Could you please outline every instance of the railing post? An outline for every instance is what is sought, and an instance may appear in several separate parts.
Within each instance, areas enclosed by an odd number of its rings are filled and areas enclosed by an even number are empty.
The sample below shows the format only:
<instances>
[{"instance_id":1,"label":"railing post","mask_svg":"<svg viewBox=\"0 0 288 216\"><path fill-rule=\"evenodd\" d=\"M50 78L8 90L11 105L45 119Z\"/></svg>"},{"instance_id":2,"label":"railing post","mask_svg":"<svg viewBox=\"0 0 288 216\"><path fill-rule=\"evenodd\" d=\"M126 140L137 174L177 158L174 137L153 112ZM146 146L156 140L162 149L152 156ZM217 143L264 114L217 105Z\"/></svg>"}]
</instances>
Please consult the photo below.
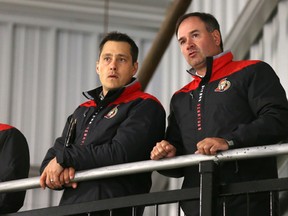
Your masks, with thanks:
<instances>
[{"instance_id":1,"label":"railing post","mask_svg":"<svg viewBox=\"0 0 288 216\"><path fill-rule=\"evenodd\" d=\"M214 165L215 167L214 161L210 160L212 161L203 161L199 163L200 181L200 216L211 216L215 215L215 194L216 190L214 186L214 175L213 177L214 171Z\"/></svg>"}]
</instances>

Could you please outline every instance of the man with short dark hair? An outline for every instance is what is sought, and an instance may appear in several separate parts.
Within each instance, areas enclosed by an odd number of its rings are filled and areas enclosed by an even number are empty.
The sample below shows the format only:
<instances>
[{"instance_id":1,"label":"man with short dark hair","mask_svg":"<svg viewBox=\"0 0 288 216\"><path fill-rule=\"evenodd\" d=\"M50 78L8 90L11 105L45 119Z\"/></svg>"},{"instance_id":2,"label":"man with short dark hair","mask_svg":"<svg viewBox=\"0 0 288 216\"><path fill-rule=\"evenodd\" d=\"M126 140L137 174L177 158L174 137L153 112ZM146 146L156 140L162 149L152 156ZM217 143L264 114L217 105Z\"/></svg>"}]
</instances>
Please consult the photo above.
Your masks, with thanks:
<instances>
[{"instance_id":1,"label":"man with short dark hair","mask_svg":"<svg viewBox=\"0 0 288 216\"><path fill-rule=\"evenodd\" d=\"M43 189L47 186L52 189L58 189L64 187L64 192L60 202L61 205L92 201L149 192L151 185L151 173L143 173L110 178L73 183L69 182L74 176L75 171L84 170L131 162L148 160L154 143L163 139L165 131L165 111L159 101L152 95L142 92L140 83L133 77L136 73L138 68L138 48L135 43L128 35L116 32L111 32L104 37L99 46L100 52L96 67L102 86L83 94L89 100L80 105L68 119L62 135L55 142L54 146L48 150L41 166L41 173L40 183ZM113 211L113 215L118 216L123 215L127 216L132 215L132 208ZM141 216L144 208L138 207L135 215ZM109 212L88 214L91 215L109 215Z\"/></svg>"},{"instance_id":2,"label":"man with short dark hair","mask_svg":"<svg viewBox=\"0 0 288 216\"><path fill-rule=\"evenodd\" d=\"M155 160L172 157L176 155L197 154L214 155L218 152L230 149L275 144L287 137L288 125L288 104L285 92L272 68L265 62L255 60L233 61L233 55L230 51L223 52L223 45L219 25L216 19L211 14L195 12L184 15L179 18L176 27L176 34L182 54L192 68L187 72L192 75L193 80L174 94L171 100L171 104L168 127L166 133L166 139L156 144L151 154L151 159ZM275 157L260 158L219 163L219 182L223 184L264 179L277 178L277 165ZM277 201L277 195L272 197L269 193L258 193L246 195L230 196L218 199L216 216L266 216L270 215L270 205L272 201ZM200 181L198 166L184 168L177 173L165 173L173 176L184 176L183 188L199 187ZM199 216L199 200L190 202L182 202L181 206L187 216ZM274 213L276 214L278 208L274 208Z\"/></svg>"}]
</instances>

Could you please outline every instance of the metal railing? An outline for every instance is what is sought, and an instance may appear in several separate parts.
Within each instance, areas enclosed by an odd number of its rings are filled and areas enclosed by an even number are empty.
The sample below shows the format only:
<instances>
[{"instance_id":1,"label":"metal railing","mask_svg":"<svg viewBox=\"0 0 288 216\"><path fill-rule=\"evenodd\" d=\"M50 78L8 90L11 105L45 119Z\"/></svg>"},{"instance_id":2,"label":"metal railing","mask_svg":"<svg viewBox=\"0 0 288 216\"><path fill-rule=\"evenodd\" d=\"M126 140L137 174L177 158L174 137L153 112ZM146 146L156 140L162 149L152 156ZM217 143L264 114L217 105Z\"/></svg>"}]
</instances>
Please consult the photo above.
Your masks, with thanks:
<instances>
[{"instance_id":1,"label":"metal railing","mask_svg":"<svg viewBox=\"0 0 288 216\"><path fill-rule=\"evenodd\" d=\"M83 171L76 172L74 181L78 182L96 179L153 171L184 167L199 164L204 169L210 169L211 163L255 158L288 154L288 143L283 144L279 144L255 147L230 150L221 152L214 156L200 155L188 155L154 161L150 160L104 167ZM201 188L195 188L191 189L157 192L146 194L123 197L124 198L115 198L107 200L103 200L66 206L49 207L49 208L14 213L8 215L48 215L47 212L51 215L64 215L68 212L78 213L83 212L96 211L126 207L145 206L155 205L155 209L160 204L177 202L180 200L202 199L202 204L201 208L203 209L202 215L213 215L209 211L212 199L209 194L211 194L213 189L206 186L204 194ZM13 192L36 188L40 188L39 177L30 178L4 182L0 183L0 193L7 192ZM257 191L273 191L288 190L288 179L284 178L282 179L266 180L257 181ZM226 188L222 188L222 195L226 195L240 193L244 193L255 192L255 185L250 182L242 182L244 183L231 184ZM211 177L212 169L208 174L208 181ZM204 185L206 180L204 179Z\"/></svg>"}]
</instances>

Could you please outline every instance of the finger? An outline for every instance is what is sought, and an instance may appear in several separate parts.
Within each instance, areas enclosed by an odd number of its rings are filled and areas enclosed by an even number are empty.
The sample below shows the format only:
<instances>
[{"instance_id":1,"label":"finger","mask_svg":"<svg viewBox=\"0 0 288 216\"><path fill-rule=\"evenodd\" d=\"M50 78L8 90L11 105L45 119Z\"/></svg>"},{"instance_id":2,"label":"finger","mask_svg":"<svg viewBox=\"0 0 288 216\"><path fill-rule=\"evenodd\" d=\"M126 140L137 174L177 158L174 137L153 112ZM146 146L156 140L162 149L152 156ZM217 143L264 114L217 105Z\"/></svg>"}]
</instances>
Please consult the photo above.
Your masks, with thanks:
<instances>
[{"instance_id":1,"label":"finger","mask_svg":"<svg viewBox=\"0 0 288 216\"><path fill-rule=\"evenodd\" d=\"M73 189L77 188L78 184L77 182L73 182L72 184L72 188L75 188Z\"/></svg>"},{"instance_id":2,"label":"finger","mask_svg":"<svg viewBox=\"0 0 288 216\"><path fill-rule=\"evenodd\" d=\"M155 149L154 153L159 159L162 158L166 157L167 153L165 150L165 148L164 148L160 145L159 145L155 147Z\"/></svg>"},{"instance_id":3,"label":"finger","mask_svg":"<svg viewBox=\"0 0 288 216\"><path fill-rule=\"evenodd\" d=\"M150 156L151 161L152 160L156 160L156 157L155 156L151 151Z\"/></svg>"},{"instance_id":4,"label":"finger","mask_svg":"<svg viewBox=\"0 0 288 216\"><path fill-rule=\"evenodd\" d=\"M65 184L65 187L72 187L73 189L77 188L78 185L77 182L71 182L67 184Z\"/></svg>"},{"instance_id":5,"label":"finger","mask_svg":"<svg viewBox=\"0 0 288 216\"><path fill-rule=\"evenodd\" d=\"M61 188L62 186L62 184L61 184L59 176L54 178L54 182L52 183L55 189L56 188Z\"/></svg>"},{"instance_id":6,"label":"finger","mask_svg":"<svg viewBox=\"0 0 288 216\"><path fill-rule=\"evenodd\" d=\"M60 174L53 173L53 175L50 175L49 179L50 183L50 185L54 188L52 189L61 188L62 186L62 185L60 181L60 176L61 172Z\"/></svg>"},{"instance_id":7,"label":"finger","mask_svg":"<svg viewBox=\"0 0 288 216\"><path fill-rule=\"evenodd\" d=\"M159 149L158 151L157 145L155 146L154 146L151 152L151 157L150 155L151 159L152 159L156 160L160 158L159 154L160 155Z\"/></svg>"},{"instance_id":8,"label":"finger","mask_svg":"<svg viewBox=\"0 0 288 216\"><path fill-rule=\"evenodd\" d=\"M207 145L203 145L202 147L202 145L197 149L196 153L197 151L197 154L201 154L205 155L210 153L210 151Z\"/></svg>"},{"instance_id":9,"label":"finger","mask_svg":"<svg viewBox=\"0 0 288 216\"><path fill-rule=\"evenodd\" d=\"M215 145L211 147L210 150L210 154L212 155L216 155L216 154L218 150L218 149Z\"/></svg>"},{"instance_id":10,"label":"finger","mask_svg":"<svg viewBox=\"0 0 288 216\"><path fill-rule=\"evenodd\" d=\"M59 178L59 182L60 180L61 185L65 184L65 180L64 175L65 171L64 173L65 170L63 170L60 175Z\"/></svg>"},{"instance_id":11,"label":"finger","mask_svg":"<svg viewBox=\"0 0 288 216\"><path fill-rule=\"evenodd\" d=\"M211 152L211 154L217 154L219 150L220 151L228 150L229 146L228 148L228 144L225 140L225 142L220 143L222 142L220 142L213 145L210 150Z\"/></svg>"},{"instance_id":12,"label":"finger","mask_svg":"<svg viewBox=\"0 0 288 216\"><path fill-rule=\"evenodd\" d=\"M157 148L157 149L159 156L164 157L167 155L166 149L164 146L164 149L161 145L161 148Z\"/></svg>"},{"instance_id":13,"label":"finger","mask_svg":"<svg viewBox=\"0 0 288 216\"><path fill-rule=\"evenodd\" d=\"M40 177L40 185L42 189L45 189L46 187L45 180L46 182L46 174L44 171Z\"/></svg>"},{"instance_id":14,"label":"finger","mask_svg":"<svg viewBox=\"0 0 288 216\"><path fill-rule=\"evenodd\" d=\"M74 179L75 175L75 169L73 167L69 167L69 178L70 180Z\"/></svg>"},{"instance_id":15,"label":"finger","mask_svg":"<svg viewBox=\"0 0 288 216\"><path fill-rule=\"evenodd\" d=\"M176 154L176 148L174 146L170 145L166 147L169 147L169 151L166 157L169 158L174 157Z\"/></svg>"},{"instance_id":16,"label":"finger","mask_svg":"<svg viewBox=\"0 0 288 216\"><path fill-rule=\"evenodd\" d=\"M50 189L54 189L54 184L53 186L54 181L52 177L47 176L46 179L45 183L47 187L52 188Z\"/></svg>"},{"instance_id":17,"label":"finger","mask_svg":"<svg viewBox=\"0 0 288 216\"><path fill-rule=\"evenodd\" d=\"M168 142L162 141L160 142L159 142L157 146L160 147L162 147L163 149L167 149L165 148L169 146Z\"/></svg>"},{"instance_id":18,"label":"finger","mask_svg":"<svg viewBox=\"0 0 288 216\"><path fill-rule=\"evenodd\" d=\"M77 188L78 184L77 182L73 182L72 185L72 186L74 189Z\"/></svg>"},{"instance_id":19,"label":"finger","mask_svg":"<svg viewBox=\"0 0 288 216\"><path fill-rule=\"evenodd\" d=\"M198 154L205 154L205 152L203 148L199 148L197 151Z\"/></svg>"},{"instance_id":20,"label":"finger","mask_svg":"<svg viewBox=\"0 0 288 216\"><path fill-rule=\"evenodd\" d=\"M195 153L198 154L204 154L203 145L198 143L197 145L197 149Z\"/></svg>"},{"instance_id":21,"label":"finger","mask_svg":"<svg viewBox=\"0 0 288 216\"><path fill-rule=\"evenodd\" d=\"M164 157L158 155L158 154L151 153L150 158L153 160L158 160Z\"/></svg>"},{"instance_id":22,"label":"finger","mask_svg":"<svg viewBox=\"0 0 288 216\"><path fill-rule=\"evenodd\" d=\"M159 154L159 153L156 147L155 146L151 152L150 157L152 160L156 160L160 159Z\"/></svg>"},{"instance_id":23,"label":"finger","mask_svg":"<svg viewBox=\"0 0 288 216\"><path fill-rule=\"evenodd\" d=\"M198 142L196 146L197 146L197 152L196 150L197 154L211 155L209 154L211 154L210 151L211 147L213 144L212 145L211 140L210 138L206 138Z\"/></svg>"},{"instance_id":24,"label":"finger","mask_svg":"<svg viewBox=\"0 0 288 216\"><path fill-rule=\"evenodd\" d=\"M49 184L48 182L47 185L49 188L55 190L53 189L58 189L62 188L64 184L63 185L61 184L55 183L55 180L53 178L49 178L51 179L48 179ZM60 181L60 176L58 177L59 179L59 183ZM64 182L64 177L63 180Z\"/></svg>"},{"instance_id":25,"label":"finger","mask_svg":"<svg viewBox=\"0 0 288 216\"><path fill-rule=\"evenodd\" d=\"M62 173L63 173L64 181L63 183L68 184L70 181L69 173L69 169L67 168L65 168Z\"/></svg>"},{"instance_id":26,"label":"finger","mask_svg":"<svg viewBox=\"0 0 288 216\"><path fill-rule=\"evenodd\" d=\"M199 141L196 145L197 150L198 149L203 148L201 147L205 144L202 143L205 141L201 140L203 141Z\"/></svg>"},{"instance_id":27,"label":"finger","mask_svg":"<svg viewBox=\"0 0 288 216\"><path fill-rule=\"evenodd\" d=\"M211 146L207 144L203 147L204 154L209 155L210 155L210 152Z\"/></svg>"}]
</instances>

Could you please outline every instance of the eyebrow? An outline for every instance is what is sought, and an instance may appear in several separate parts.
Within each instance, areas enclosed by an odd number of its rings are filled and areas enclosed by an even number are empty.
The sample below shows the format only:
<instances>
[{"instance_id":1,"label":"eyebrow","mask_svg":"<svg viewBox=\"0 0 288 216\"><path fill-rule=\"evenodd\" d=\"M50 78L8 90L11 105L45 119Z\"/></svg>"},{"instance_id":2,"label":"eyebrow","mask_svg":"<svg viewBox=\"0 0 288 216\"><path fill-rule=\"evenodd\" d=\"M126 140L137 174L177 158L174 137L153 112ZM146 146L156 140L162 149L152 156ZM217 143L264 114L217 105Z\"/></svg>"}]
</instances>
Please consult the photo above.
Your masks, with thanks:
<instances>
[{"instance_id":1,"label":"eyebrow","mask_svg":"<svg viewBox=\"0 0 288 216\"><path fill-rule=\"evenodd\" d=\"M199 30L197 29L195 30L193 30L189 32L189 35L193 34L197 32L199 32ZM179 42L184 39L184 37L180 37L178 40L178 42Z\"/></svg>"},{"instance_id":2,"label":"eyebrow","mask_svg":"<svg viewBox=\"0 0 288 216\"><path fill-rule=\"evenodd\" d=\"M129 56L130 55L122 54L118 54L115 56L120 57L124 57L128 58Z\"/></svg>"},{"instance_id":3,"label":"eyebrow","mask_svg":"<svg viewBox=\"0 0 288 216\"><path fill-rule=\"evenodd\" d=\"M115 55L118 57L128 57L128 55L120 53ZM113 54L111 53L106 53L102 54L102 56L113 56Z\"/></svg>"}]
</instances>

